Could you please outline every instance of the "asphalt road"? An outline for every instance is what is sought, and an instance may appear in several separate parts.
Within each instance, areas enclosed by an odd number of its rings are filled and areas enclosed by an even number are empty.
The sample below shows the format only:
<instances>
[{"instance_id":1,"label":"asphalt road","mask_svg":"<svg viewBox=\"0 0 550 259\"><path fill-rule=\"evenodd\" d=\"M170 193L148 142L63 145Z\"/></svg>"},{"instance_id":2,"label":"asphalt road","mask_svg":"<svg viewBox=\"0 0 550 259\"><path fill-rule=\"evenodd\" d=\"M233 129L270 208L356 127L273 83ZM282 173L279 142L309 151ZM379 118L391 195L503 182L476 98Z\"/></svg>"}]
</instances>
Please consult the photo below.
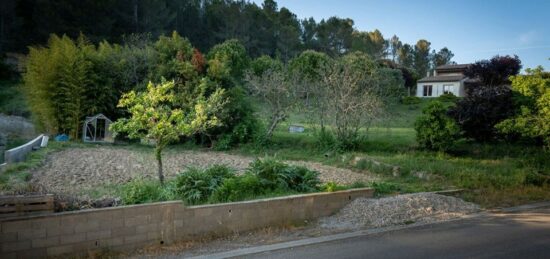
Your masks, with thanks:
<instances>
[{"instance_id":1,"label":"asphalt road","mask_svg":"<svg viewBox=\"0 0 550 259\"><path fill-rule=\"evenodd\" d=\"M327 242L251 255L244 258L550 258L550 208L510 213L499 213L467 219L431 225L422 226L390 232L356 237L337 241Z\"/></svg>"}]
</instances>

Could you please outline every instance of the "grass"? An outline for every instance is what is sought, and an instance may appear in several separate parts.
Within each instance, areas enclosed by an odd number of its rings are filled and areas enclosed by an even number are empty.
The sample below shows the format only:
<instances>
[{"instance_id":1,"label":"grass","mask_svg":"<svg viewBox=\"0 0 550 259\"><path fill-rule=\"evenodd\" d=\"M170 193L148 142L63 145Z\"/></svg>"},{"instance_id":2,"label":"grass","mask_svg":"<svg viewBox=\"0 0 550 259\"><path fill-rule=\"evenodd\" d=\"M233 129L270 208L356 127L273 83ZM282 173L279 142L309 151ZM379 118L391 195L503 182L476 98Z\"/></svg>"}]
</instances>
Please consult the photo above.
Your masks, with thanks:
<instances>
[{"instance_id":1,"label":"grass","mask_svg":"<svg viewBox=\"0 0 550 259\"><path fill-rule=\"evenodd\" d=\"M543 200L550 200L550 187L548 182L528 180L534 177L545 179L550 178L550 154L539 147L528 146L520 144L494 143L481 144L463 141L448 153L418 150L415 139L414 121L428 101L423 100L419 105L396 104L389 107L388 117L378 121L366 132L367 138L356 151L338 153L320 149L316 147L311 125L304 122L303 117L293 115L278 127L270 146L244 145L231 152L247 155L268 155L287 160L310 160L334 166L349 168L358 172L368 171L377 174L383 179L379 182L370 184L379 195L461 188L466 190L461 196L467 200L489 207L507 206ZM295 123L302 124L306 129L305 133L288 133L288 125ZM354 157L365 157L391 166L382 166L367 162L353 164ZM392 170L393 166L399 166L400 176L394 176Z\"/></svg>"},{"instance_id":2,"label":"grass","mask_svg":"<svg viewBox=\"0 0 550 259\"><path fill-rule=\"evenodd\" d=\"M57 151L70 146L74 146L77 144L71 143L52 142L54 141L48 143L48 147L29 153L25 161L8 165L4 172L0 173L0 193L7 194L16 194L35 191L32 186L28 182L31 177L31 170L41 165L44 161L47 155L52 152Z\"/></svg>"},{"instance_id":3,"label":"grass","mask_svg":"<svg viewBox=\"0 0 550 259\"><path fill-rule=\"evenodd\" d=\"M367 185L374 188L377 196L399 193L406 193L460 188L466 190L460 197L487 207L509 206L543 200L550 200L550 189L547 182L537 180L550 178L550 154L537 147L518 144L496 143L481 144L464 141L447 153L419 150L415 140L415 132L412 127L415 119L428 101L415 105L396 104L389 107L388 116L374 123L366 133L366 137L356 151L338 152L318 148L311 125L303 115L295 114L277 127L272 142L268 145L244 144L227 152L258 157L268 156L283 160L300 160L320 162L324 164L351 169L359 173L370 172L378 175L381 180ZM32 153L26 162L10 166L6 172L0 176L0 191L23 189L30 175L29 170L39 164L48 152L71 146L91 146L66 143L51 142L50 147ZM92 190L82 190L92 197L100 198L105 194L119 194L122 189L118 186L106 186ZM289 124L303 124L307 130L303 133L288 133ZM188 150L201 148L191 144L171 145L170 150ZM151 152L151 147L133 144L124 147L141 152ZM275 197L294 193L274 193L265 197ZM394 175L393 167L399 167L399 175ZM331 186L331 190L353 187ZM354 163L356 157L365 158ZM372 160L383 163L382 165L372 162ZM265 198L258 196L249 199Z\"/></svg>"}]
</instances>

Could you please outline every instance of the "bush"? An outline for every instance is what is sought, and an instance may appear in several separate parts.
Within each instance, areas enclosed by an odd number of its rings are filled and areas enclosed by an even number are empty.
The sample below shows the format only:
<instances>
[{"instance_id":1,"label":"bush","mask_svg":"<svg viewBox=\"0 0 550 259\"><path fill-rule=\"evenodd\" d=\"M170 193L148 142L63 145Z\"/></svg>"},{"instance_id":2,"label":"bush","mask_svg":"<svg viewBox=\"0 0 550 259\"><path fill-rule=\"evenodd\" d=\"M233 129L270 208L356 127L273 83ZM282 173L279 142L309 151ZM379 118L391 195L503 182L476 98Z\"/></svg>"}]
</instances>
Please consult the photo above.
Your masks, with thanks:
<instances>
[{"instance_id":1,"label":"bush","mask_svg":"<svg viewBox=\"0 0 550 259\"><path fill-rule=\"evenodd\" d=\"M195 168L191 168L184 172L179 174L174 181L174 190L176 195L182 199L188 204L198 204L207 201L210 196L222 183L226 179L234 177L234 173L227 166L215 165L205 170Z\"/></svg>"},{"instance_id":2,"label":"bush","mask_svg":"<svg viewBox=\"0 0 550 259\"><path fill-rule=\"evenodd\" d=\"M452 93L447 93L440 95L438 98L439 101L444 102L453 102L453 103L457 101L458 99L459 98Z\"/></svg>"},{"instance_id":3,"label":"bush","mask_svg":"<svg viewBox=\"0 0 550 259\"><path fill-rule=\"evenodd\" d=\"M443 104L439 101L435 101L430 103L427 107L423 109L422 115L416 120L415 124L416 138L418 143L424 148L435 150L440 150L442 151L447 150L454 145L459 136L459 129L456 123L446 114L447 110Z\"/></svg>"},{"instance_id":4,"label":"bush","mask_svg":"<svg viewBox=\"0 0 550 259\"><path fill-rule=\"evenodd\" d=\"M167 192L163 190L162 186L156 181L150 181L142 179L136 179L126 184L122 187L122 191L121 198L124 204L139 204L160 201L165 200L170 197Z\"/></svg>"},{"instance_id":5,"label":"bush","mask_svg":"<svg viewBox=\"0 0 550 259\"><path fill-rule=\"evenodd\" d=\"M421 103L421 98L414 96L406 96L402 98L401 99L401 103L407 105L412 105Z\"/></svg>"},{"instance_id":6,"label":"bush","mask_svg":"<svg viewBox=\"0 0 550 259\"><path fill-rule=\"evenodd\" d=\"M498 132L494 125L510 117L514 114L514 109L512 92L508 86L494 86L492 87L479 87L471 91L470 95L458 101L456 106L450 109L449 113L454 119L467 137L470 137L478 141L487 141L492 140L498 137Z\"/></svg>"},{"instance_id":7,"label":"bush","mask_svg":"<svg viewBox=\"0 0 550 259\"><path fill-rule=\"evenodd\" d=\"M261 182L259 177L250 173L247 173L241 176L224 180L221 186L214 191L210 199L210 202L228 202L244 200L251 198L258 195L263 195L268 191Z\"/></svg>"},{"instance_id":8,"label":"bush","mask_svg":"<svg viewBox=\"0 0 550 259\"><path fill-rule=\"evenodd\" d=\"M274 190L278 189L283 190L291 190L301 192L310 192L318 190L318 186L320 182L317 171L312 171L304 167L296 166L291 166L281 162L271 159L266 159L262 160L258 159L250 164L248 171L252 174L258 176L263 186L268 189Z\"/></svg>"}]
</instances>

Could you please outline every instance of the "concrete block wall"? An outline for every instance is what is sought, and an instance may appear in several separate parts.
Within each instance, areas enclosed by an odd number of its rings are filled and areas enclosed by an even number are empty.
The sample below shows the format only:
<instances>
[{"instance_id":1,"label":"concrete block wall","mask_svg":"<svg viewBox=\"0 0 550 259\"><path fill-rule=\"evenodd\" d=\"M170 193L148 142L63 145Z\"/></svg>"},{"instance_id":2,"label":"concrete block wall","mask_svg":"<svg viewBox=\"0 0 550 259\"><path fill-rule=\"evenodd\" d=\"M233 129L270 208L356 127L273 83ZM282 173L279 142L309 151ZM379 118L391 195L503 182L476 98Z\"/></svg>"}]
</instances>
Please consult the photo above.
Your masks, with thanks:
<instances>
[{"instance_id":1,"label":"concrete block wall","mask_svg":"<svg viewBox=\"0 0 550 259\"><path fill-rule=\"evenodd\" d=\"M365 188L329 193L319 193L232 203L186 207L179 201L69 212L40 216L32 216L0 220L0 258L32 258L52 256L85 254L105 250L122 251L140 248L145 245L168 244L181 240L189 240L197 237L216 236L271 226L301 223L305 221L333 214L357 197L372 197L373 190Z\"/></svg>"}]
</instances>

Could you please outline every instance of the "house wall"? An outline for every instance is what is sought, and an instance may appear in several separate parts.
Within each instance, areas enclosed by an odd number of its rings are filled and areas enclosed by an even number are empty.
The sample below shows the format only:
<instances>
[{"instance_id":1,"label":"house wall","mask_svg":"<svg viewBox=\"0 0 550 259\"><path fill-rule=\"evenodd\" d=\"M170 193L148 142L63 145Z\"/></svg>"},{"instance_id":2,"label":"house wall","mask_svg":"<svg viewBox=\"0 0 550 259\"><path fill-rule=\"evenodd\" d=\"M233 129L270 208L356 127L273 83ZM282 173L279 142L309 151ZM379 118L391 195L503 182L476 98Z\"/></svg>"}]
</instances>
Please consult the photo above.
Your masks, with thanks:
<instances>
[{"instance_id":1,"label":"house wall","mask_svg":"<svg viewBox=\"0 0 550 259\"><path fill-rule=\"evenodd\" d=\"M452 93L456 96L460 97L464 97L465 96L464 87L463 81L459 81L455 82L426 82L418 83L417 85L417 89L416 96L425 98L438 97L443 94L443 86L446 85L451 85L453 86ZM426 85L432 85L432 96L423 96L423 87Z\"/></svg>"},{"instance_id":2,"label":"house wall","mask_svg":"<svg viewBox=\"0 0 550 259\"><path fill-rule=\"evenodd\" d=\"M222 235L265 227L289 224L304 224L305 221L333 214L358 197L372 197L373 189L363 188L337 192L309 194L231 203L187 207L180 201L176 201L59 213L49 215L24 217L0 220L0 258L41 258L50 256L79 255L89 255L102 250L125 251L137 249L147 245L171 244L175 241Z\"/></svg>"}]
</instances>

